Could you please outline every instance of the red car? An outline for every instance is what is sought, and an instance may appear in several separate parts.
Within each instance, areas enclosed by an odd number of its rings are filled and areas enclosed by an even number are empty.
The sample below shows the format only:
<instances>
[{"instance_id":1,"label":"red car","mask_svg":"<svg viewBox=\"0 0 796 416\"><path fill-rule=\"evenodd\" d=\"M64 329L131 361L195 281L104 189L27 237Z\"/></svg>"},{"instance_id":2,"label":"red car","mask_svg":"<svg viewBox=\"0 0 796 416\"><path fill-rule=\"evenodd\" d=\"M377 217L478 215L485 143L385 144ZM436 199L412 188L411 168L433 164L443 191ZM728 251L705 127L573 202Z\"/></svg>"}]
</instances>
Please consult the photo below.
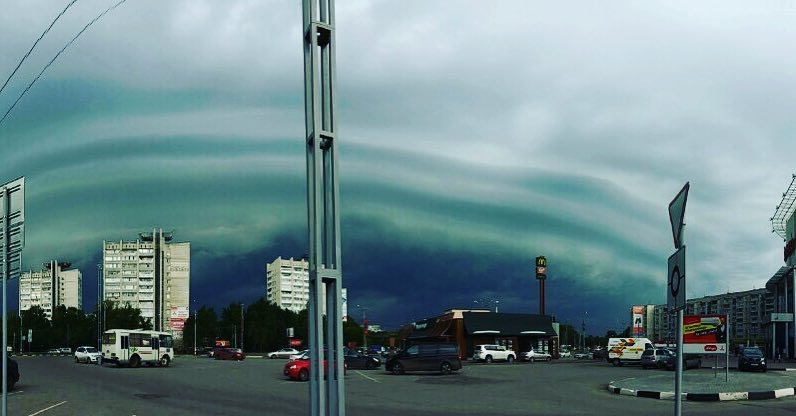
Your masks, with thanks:
<instances>
[{"instance_id":1,"label":"red car","mask_svg":"<svg viewBox=\"0 0 796 416\"><path fill-rule=\"evenodd\" d=\"M308 381L310 374L310 363L309 354L307 353L295 360L291 360L286 363L283 370L283 374L293 380ZM325 355L323 363L324 367L324 371L326 374L327 366L327 362ZM347 367L344 363L344 376L347 372Z\"/></svg>"},{"instance_id":2,"label":"red car","mask_svg":"<svg viewBox=\"0 0 796 416\"><path fill-rule=\"evenodd\" d=\"M215 350L213 357L217 360L234 360L239 361L245 359L245 353L243 353L241 349L233 348L220 348Z\"/></svg>"}]
</instances>

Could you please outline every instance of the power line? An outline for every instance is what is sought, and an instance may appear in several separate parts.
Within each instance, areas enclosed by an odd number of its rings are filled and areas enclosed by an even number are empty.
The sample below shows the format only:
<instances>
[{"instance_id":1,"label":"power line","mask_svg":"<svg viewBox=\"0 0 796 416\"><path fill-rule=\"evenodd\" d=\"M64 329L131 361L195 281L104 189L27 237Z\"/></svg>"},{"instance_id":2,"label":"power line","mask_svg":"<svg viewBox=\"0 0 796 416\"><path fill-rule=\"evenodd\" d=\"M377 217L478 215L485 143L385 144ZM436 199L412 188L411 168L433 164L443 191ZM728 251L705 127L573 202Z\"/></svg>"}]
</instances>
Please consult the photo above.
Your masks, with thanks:
<instances>
[{"instance_id":1,"label":"power line","mask_svg":"<svg viewBox=\"0 0 796 416\"><path fill-rule=\"evenodd\" d=\"M50 30L54 25L60 18L77 0L72 0L55 18L47 28L34 43L25 55L21 59L16 67L8 77L2 87L0 87L0 94L8 84L11 78L13 77L24 62L32 52L39 42Z\"/></svg>"},{"instance_id":2,"label":"power line","mask_svg":"<svg viewBox=\"0 0 796 416\"><path fill-rule=\"evenodd\" d=\"M92 20L69 41L52 59L41 71L25 89L6 112L0 121L0 126L5 121L10 112L15 108L18 103L27 92L50 66L54 63L57 58L80 36L92 25L106 14L113 10L122 4L126 2L126 0L121 0L105 10Z\"/></svg>"}]
</instances>

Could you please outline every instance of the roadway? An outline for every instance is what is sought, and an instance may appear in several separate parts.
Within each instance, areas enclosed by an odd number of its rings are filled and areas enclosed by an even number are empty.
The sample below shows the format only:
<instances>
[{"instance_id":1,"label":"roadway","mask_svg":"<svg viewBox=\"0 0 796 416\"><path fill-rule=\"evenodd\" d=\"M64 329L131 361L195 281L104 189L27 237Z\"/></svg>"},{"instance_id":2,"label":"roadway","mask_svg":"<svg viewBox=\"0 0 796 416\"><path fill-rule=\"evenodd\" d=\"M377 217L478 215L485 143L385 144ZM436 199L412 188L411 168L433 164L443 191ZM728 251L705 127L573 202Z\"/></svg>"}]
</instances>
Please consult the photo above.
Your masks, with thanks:
<instances>
[{"instance_id":1,"label":"roadway","mask_svg":"<svg viewBox=\"0 0 796 416\"><path fill-rule=\"evenodd\" d=\"M47 416L72 415L192 415L308 415L308 384L286 380L281 373L284 360L251 358L241 362L217 361L206 358L178 357L170 368L121 368L73 363L70 357L17 357L22 377L17 389L8 398L10 415ZM446 376L427 374L393 376L381 370L349 370L346 379L347 414L353 416L422 414L432 416L475 415L615 415L619 414L672 415L674 402L610 394L605 388L610 380L651 375L655 370L644 371L635 366L613 367L603 361L569 361L527 364L470 364L457 374ZM769 415L793 415L796 399L791 397L774 400L707 403L683 402L684 414L727 416L757 413Z\"/></svg>"}]
</instances>

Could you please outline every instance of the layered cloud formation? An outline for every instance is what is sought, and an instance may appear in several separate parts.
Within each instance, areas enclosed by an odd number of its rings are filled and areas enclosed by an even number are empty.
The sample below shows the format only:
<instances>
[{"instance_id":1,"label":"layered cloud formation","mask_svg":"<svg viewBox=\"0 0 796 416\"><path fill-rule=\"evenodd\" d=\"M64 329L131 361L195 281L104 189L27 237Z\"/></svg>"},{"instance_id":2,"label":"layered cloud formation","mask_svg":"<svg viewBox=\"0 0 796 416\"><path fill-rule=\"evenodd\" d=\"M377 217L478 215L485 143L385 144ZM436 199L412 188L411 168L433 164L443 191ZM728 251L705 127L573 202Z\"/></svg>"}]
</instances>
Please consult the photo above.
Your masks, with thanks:
<instances>
[{"instance_id":1,"label":"layered cloud formation","mask_svg":"<svg viewBox=\"0 0 796 416\"><path fill-rule=\"evenodd\" d=\"M533 257L545 254L550 263L546 310L566 322L580 322L588 311L589 333L628 326L630 305L665 302L666 258L673 252L666 205L687 180L692 184L686 216L690 297L761 287L781 263L781 241L770 233L769 218L793 170L793 121L788 109L796 97L796 60L787 52L796 11L783 2L761 5L719 3L652 5L610 2L586 6L573 3L361 0L337 2L338 80L344 278L350 305L367 304L372 322L395 326L488 296L498 300L502 311L537 312L538 292L532 274ZM306 211L300 4L294 2L129 1L98 22L58 60L0 127L0 181L27 176L27 268L52 258L71 260L83 270L87 307L102 241L131 238L155 226L175 230L176 239L193 242L193 293L199 303L220 306L233 301L251 301L264 294L264 264L276 257L301 256L306 250ZM12 1L0 18L0 74L5 77L59 10L48 2ZM80 0L54 27L0 98L3 112L49 59L86 23L112 2Z\"/></svg>"}]
</instances>

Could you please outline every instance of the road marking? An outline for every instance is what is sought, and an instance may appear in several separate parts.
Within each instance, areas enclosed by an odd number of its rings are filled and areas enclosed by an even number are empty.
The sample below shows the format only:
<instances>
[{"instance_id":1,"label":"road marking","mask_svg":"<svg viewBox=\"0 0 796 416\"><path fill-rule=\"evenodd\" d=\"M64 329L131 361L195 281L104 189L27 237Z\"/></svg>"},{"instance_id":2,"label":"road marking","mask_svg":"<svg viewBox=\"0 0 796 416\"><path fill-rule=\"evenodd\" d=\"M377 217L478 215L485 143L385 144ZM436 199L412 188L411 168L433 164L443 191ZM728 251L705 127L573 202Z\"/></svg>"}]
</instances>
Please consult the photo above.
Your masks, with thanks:
<instances>
[{"instance_id":1,"label":"road marking","mask_svg":"<svg viewBox=\"0 0 796 416\"><path fill-rule=\"evenodd\" d=\"M38 415L44 412L61 405L67 403L67 401L63 401L61 402L56 404L49 407L43 409L37 412L29 414L28 416L33 416Z\"/></svg>"},{"instance_id":2,"label":"road marking","mask_svg":"<svg viewBox=\"0 0 796 416\"><path fill-rule=\"evenodd\" d=\"M11 392L7 393L8 397L9 396L17 394L23 393L24 391L19 390L21 391Z\"/></svg>"},{"instance_id":3,"label":"road marking","mask_svg":"<svg viewBox=\"0 0 796 416\"><path fill-rule=\"evenodd\" d=\"M357 370L355 370L356 373L368 379L378 383L382 383L380 381L376 379L366 375Z\"/></svg>"}]
</instances>

